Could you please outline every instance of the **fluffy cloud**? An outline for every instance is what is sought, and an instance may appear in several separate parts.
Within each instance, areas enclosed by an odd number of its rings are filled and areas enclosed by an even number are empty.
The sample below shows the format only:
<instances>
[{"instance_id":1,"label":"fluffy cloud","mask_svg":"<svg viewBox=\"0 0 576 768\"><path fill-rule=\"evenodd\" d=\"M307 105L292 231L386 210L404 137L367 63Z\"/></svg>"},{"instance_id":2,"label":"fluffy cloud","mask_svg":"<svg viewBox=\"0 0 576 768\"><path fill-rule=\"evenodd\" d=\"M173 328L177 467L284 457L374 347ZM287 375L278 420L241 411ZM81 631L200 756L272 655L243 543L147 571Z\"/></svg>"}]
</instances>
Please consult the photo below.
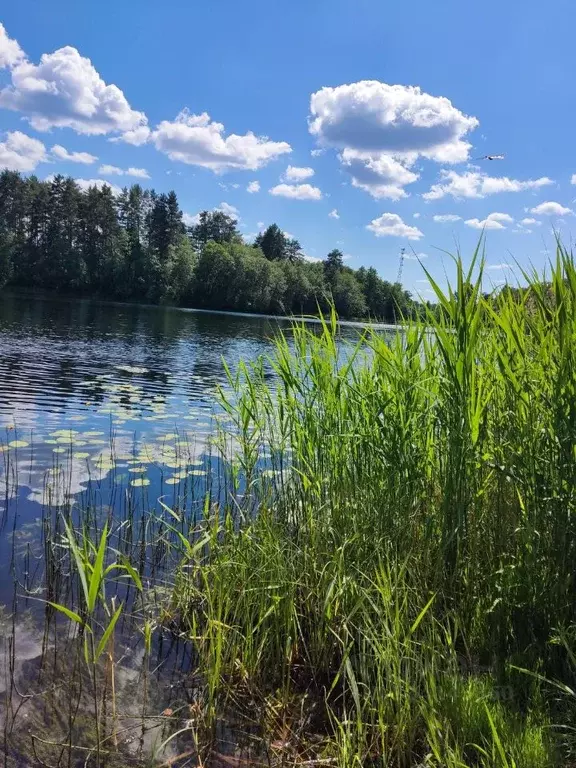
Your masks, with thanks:
<instances>
[{"instance_id":1,"label":"fluffy cloud","mask_svg":"<svg viewBox=\"0 0 576 768\"><path fill-rule=\"evenodd\" d=\"M486 269L488 270L499 271L501 270L512 269L512 265L511 265L507 263L498 263L500 264L487 265Z\"/></svg>"},{"instance_id":2,"label":"fluffy cloud","mask_svg":"<svg viewBox=\"0 0 576 768\"><path fill-rule=\"evenodd\" d=\"M98 157L86 152L70 152L60 145L54 145L51 149L51 154L59 160L83 164L92 164L97 161Z\"/></svg>"},{"instance_id":3,"label":"fluffy cloud","mask_svg":"<svg viewBox=\"0 0 576 768\"><path fill-rule=\"evenodd\" d=\"M328 216L331 218L335 219L339 219L340 217L339 213L338 213L337 209L333 209L333 210L329 212Z\"/></svg>"},{"instance_id":4,"label":"fluffy cloud","mask_svg":"<svg viewBox=\"0 0 576 768\"><path fill-rule=\"evenodd\" d=\"M540 222L535 219L530 217L526 217L521 220L520 223L522 226L539 225L542 223Z\"/></svg>"},{"instance_id":5,"label":"fluffy cloud","mask_svg":"<svg viewBox=\"0 0 576 768\"><path fill-rule=\"evenodd\" d=\"M405 223L399 215L392 213L384 213L373 221L366 227L378 237L387 236L393 236L405 238L412 240L417 240L423 237L423 233L416 227L410 226Z\"/></svg>"},{"instance_id":6,"label":"fluffy cloud","mask_svg":"<svg viewBox=\"0 0 576 768\"><path fill-rule=\"evenodd\" d=\"M571 209L553 201L546 201L529 210L531 214L538 215L561 216L573 213Z\"/></svg>"},{"instance_id":7,"label":"fluffy cloud","mask_svg":"<svg viewBox=\"0 0 576 768\"><path fill-rule=\"evenodd\" d=\"M440 182L433 185L428 192L423 194L423 198L427 200L439 199L449 195L455 198L482 198L489 195L504 192L518 192L542 187L554 183L547 177L543 177L533 180L520 181L506 177L491 177L481 172L471 171L460 174L454 171L442 170L440 176Z\"/></svg>"},{"instance_id":8,"label":"fluffy cloud","mask_svg":"<svg viewBox=\"0 0 576 768\"><path fill-rule=\"evenodd\" d=\"M461 218L459 215L451 214L446 214L442 215L433 215L433 221L439 223L455 222L461 220Z\"/></svg>"},{"instance_id":9,"label":"fluffy cloud","mask_svg":"<svg viewBox=\"0 0 576 768\"><path fill-rule=\"evenodd\" d=\"M0 22L0 69L13 67L25 59L25 55L23 51L16 40L9 38L3 25Z\"/></svg>"},{"instance_id":10,"label":"fluffy cloud","mask_svg":"<svg viewBox=\"0 0 576 768\"><path fill-rule=\"evenodd\" d=\"M318 200L322 199L322 193L320 189L309 184L290 185L282 183L269 190L271 195L301 200Z\"/></svg>"},{"instance_id":11,"label":"fluffy cloud","mask_svg":"<svg viewBox=\"0 0 576 768\"><path fill-rule=\"evenodd\" d=\"M496 230L505 229L505 224L509 223L513 223L514 219L508 214L504 213L495 212L488 215L483 221L476 218L470 219L465 221L465 224L470 227L477 229Z\"/></svg>"},{"instance_id":12,"label":"fluffy cloud","mask_svg":"<svg viewBox=\"0 0 576 768\"><path fill-rule=\"evenodd\" d=\"M252 181L248 184L246 189L248 193L256 193L260 191L260 185L259 181L255 180L256 181Z\"/></svg>"},{"instance_id":13,"label":"fluffy cloud","mask_svg":"<svg viewBox=\"0 0 576 768\"><path fill-rule=\"evenodd\" d=\"M208 114L194 115L184 109L173 122L163 120L151 136L158 150L168 155L170 159L192 165L196 165L208 168L218 173L230 170L257 170L276 158L292 151L290 145L285 142L275 142L263 137L259 137L250 132L244 135L231 134L225 138L223 124L212 121Z\"/></svg>"},{"instance_id":14,"label":"fluffy cloud","mask_svg":"<svg viewBox=\"0 0 576 768\"><path fill-rule=\"evenodd\" d=\"M27 59L15 41L9 41L3 28L0 37L0 59L11 67L11 84L0 90L0 106L12 110L21 112L36 130L47 131L54 127L69 127L79 133L97 135L118 132L128 132L145 129L147 121L145 114L132 109L121 90L116 85L106 84L88 58L82 57L76 48L67 46L48 54L43 54L37 66Z\"/></svg>"},{"instance_id":15,"label":"fluffy cloud","mask_svg":"<svg viewBox=\"0 0 576 768\"><path fill-rule=\"evenodd\" d=\"M386 153L395 155L407 153L416 153L441 162L460 162L467 159L470 146L464 139L467 133L477 127L478 119L463 114L446 98L423 93L419 87L387 84L379 81L362 81L350 84L324 88L311 95L309 128L320 144L344 149L350 148L370 153Z\"/></svg>"},{"instance_id":16,"label":"fluffy cloud","mask_svg":"<svg viewBox=\"0 0 576 768\"><path fill-rule=\"evenodd\" d=\"M98 173L102 175L115 175L122 176L124 175L139 178L149 179L150 177L146 169L142 168L128 167L130 168L124 169L113 165L105 164L100 166Z\"/></svg>"},{"instance_id":17,"label":"fluffy cloud","mask_svg":"<svg viewBox=\"0 0 576 768\"><path fill-rule=\"evenodd\" d=\"M195 226L199 223L200 219L199 214L192 215L188 213L184 212L182 218L184 224L189 227Z\"/></svg>"},{"instance_id":18,"label":"fluffy cloud","mask_svg":"<svg viewBox=\"0 0 576 768\"><path fill-rule=\"evenodd\" d=\"M571 183L572 185L576 185L576 174L573 174L571 178Z\"/></svg>"},{"instance_id":19,"label":"fluffy cloud","mask_svg":"<svg viewBox=\"0 0 576 768\"><path fill-rule=\"evenodd\" d=\"M239 211L235 206L231 205L226 202L222 202L218 208L216 209L234 218L239 219Z\"/></svg>"},{"instance_id":20,"label":"fluffy cloud","mask_svg":"<svg viewBox=\"0 0 576 768\"><path fill-rule=\"evenodd\" d=\"M151 134L151 130L147 125L143 124L136 128L125 132L121 136L108 139L112 142L123 142L135 146L141 146L149 141Z\"/></svg>"},{"instance_id":21,"label":"fluffy cloud","mask_svg":"<svg viewBox=\"0 0 576 768\"><path fill-rule=\"evenodd\" d=\"M283 175L283 181L290 182L297 182L302 181L311 177L314 175L314 170L309 167L298 167L289 165Z\"/></svg>"},{"instance_id":22,"label":"fluffy cloud","mask_svg":"<svg viewBox=\"0 0 576 768\"><path fill-rule=\"evenodd\" d=\"M4 141L0 142L0 168L6 168L10 170L25 172L33 171L39 163L43 162L47 159L45 146L41 141L34 139L19 131L8 132Z\"/></svg>"},{"instance_id":23,"label":"fluffy cloud","mask_svg":"<svg viewBox=\"0 0 576 768\"><path fill-rule=\"evenodd\" d=\"M120 195L122 191L121 188L102 179L90 179L76 178L75 180L79 187L84 191L86 191L92 187L96 187L101 190L104 187L109 187L114 195Z\"/></svg>"},{"instance_id":24,"label":"fluffy cloud","mask_svg":"<svg viewBox=\"0 0 576 768\"><path fill-rule=\"evenodd\" d=\"M406 185L414 182L419 178L418 174L414 173L397 160L387 154L373 155L351 149L345 149L340 156L340 160L343 166L352 176L352 185L367 192L376 199L385 198L396 200L407 196L403 188Z\"/></svg>"}]
</instances>

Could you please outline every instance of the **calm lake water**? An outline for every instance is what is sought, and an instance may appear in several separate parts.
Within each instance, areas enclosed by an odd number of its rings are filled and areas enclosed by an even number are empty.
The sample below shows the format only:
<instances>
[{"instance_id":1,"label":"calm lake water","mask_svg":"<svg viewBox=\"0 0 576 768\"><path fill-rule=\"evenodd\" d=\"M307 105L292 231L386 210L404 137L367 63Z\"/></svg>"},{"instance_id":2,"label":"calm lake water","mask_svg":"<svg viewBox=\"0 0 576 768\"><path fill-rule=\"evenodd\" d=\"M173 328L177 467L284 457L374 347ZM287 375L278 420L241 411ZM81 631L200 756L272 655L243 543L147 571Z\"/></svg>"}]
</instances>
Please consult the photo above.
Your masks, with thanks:
<instances>
[{"instance_id":1,"label":"calm lake water","mask_svg":"<svg viewBox=\"0 0 576 768\"><path fill-rule=\"evenodd\" d=\"M84 300L71 301L15 295L0 296L0 524L0 604L11 601L15 556L40 545L39 525L47 507L55 509L66 504L99 504L121 514L126 503L126 489L148 505L159 497L172 504L183 494L199 499L214 462L206 445L220 415L216 397L217 387L225 384L223 359L233 370L240 360L250 361L271 350L271 338L281 329L290 332L290 321L283 319L240 316L147 306L110 304ZM354 337L358 329L345 327L342 334Z\"/></svg>"},{"instance_id":2,"label":"calm lake water","mask_svg":"<svg viewBox=\"0 0 576 768\"><path fill-rule=\"evenodd\" d=\"M271 338L281 330L291 333L289 320L198 312L177 309L0 295L0 730L6 723L4 748L19 767L31 765L29 730L32 722L37 732L67 740L67 731L58 732L62 707L72 706L68 689L59 687L54 699L43 696L55 679L75 680L66 664L73 658L74 639L58 655L54 650L68 631L66 621L54 623L46 609L46 600L75 602L66 585L68 570L62 520L68 516L77 527L88 524L93 540L108 520L109 544L136 564L154 589L169 588L174 576L168 537L174 533L175 518L166 509L176 510L186 537L201 516L207 489L216 501L230 492L222 478L226 468L212 442L219 425L226 428L226 417L217 402L217 388L226 384L222 360L233 370L240 360L251 361L271 350ZM116 680L119 708L132 719L144 711L157 713L190 693L177 686L185 686L191 662L189 645L178 643L168 629L157 628L149 698L142 698L143 650L141 624L147 612L142 604L116 632ZM75 732L77 743L91 743L92 735ZM342 336L356 338L358 328L342 327ZM126 588L118 581L114 582L120 600L126 599ZM142 740L139 749L153 751L152 744ZM53 666L47 679L47 657ZM49 643L44 630L51 625Z\"/></svg>"}]
</instances>

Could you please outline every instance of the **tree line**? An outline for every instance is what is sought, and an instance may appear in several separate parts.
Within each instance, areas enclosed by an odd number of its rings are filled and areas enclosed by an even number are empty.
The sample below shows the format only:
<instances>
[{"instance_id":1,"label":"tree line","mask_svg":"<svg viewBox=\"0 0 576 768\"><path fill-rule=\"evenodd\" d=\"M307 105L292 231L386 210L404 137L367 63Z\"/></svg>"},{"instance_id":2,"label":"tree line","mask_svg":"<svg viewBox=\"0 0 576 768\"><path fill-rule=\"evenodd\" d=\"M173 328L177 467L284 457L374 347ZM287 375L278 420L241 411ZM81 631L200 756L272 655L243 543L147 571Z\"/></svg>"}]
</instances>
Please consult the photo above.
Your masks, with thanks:
<instances>
[{"instance_id":1,"label":"tree line","mask_svg":"<svg viewBox=\"0 0 576 768\"><path fill-rule=\"evenodd\" d=\"M391 322L402 316L412 316L423 310L400 285L382 280L373 267L354 270L344 264L343 254L335 248L320 262L305 261L299 242L287 236L278 225L272 224L250 244L243 239L236 220L220 210L201 212L195 225L186 227L175 192L159 193L136 184L116 195L108 185L82 190L74 180L60 175L45 181L6 170L0 173L0 285L111 299L165 303L200 308L278 314L316 314L334 305L341 318L369 318Z\"/></svg>"}]
</instances>

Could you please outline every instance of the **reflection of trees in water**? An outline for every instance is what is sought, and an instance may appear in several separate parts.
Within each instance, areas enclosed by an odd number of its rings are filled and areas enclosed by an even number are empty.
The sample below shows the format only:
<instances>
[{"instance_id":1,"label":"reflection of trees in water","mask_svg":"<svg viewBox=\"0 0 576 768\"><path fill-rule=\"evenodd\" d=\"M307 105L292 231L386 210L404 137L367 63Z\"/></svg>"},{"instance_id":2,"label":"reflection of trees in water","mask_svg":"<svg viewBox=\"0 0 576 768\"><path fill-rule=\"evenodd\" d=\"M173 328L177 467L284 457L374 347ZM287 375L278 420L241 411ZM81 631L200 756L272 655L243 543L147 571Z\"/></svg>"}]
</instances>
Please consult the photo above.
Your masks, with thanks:
<instances>
[{"instance_id":1,"label":"reflection of trees in water","mask_svg":"<svg viewBox=\"0 0 576 768\"><path fill-rule=\"evenodd\" d=\"M0 303L0 367L3 374L0 387L4 402L13 407L28 406L40 397L48 396L52 403L61 400L65 406L103 405L109 396L109 381L139 384L144 401L160 393L166 395L183 393L192 400L212 398L215 386L223 380L223 357L233 367L240 359L253 360L267 348L269 338L277 332L280 323L275 320L198 313L154 306L109 304L85 300L48 299L32 296L5 295ZM129 373L117 369L120 364L147 369L135 378ZM132 406L129 392L122 392L119 401L123 406ZM110 373L114 377L108 381L97 377Z\"/></svg>"}]
</instances>

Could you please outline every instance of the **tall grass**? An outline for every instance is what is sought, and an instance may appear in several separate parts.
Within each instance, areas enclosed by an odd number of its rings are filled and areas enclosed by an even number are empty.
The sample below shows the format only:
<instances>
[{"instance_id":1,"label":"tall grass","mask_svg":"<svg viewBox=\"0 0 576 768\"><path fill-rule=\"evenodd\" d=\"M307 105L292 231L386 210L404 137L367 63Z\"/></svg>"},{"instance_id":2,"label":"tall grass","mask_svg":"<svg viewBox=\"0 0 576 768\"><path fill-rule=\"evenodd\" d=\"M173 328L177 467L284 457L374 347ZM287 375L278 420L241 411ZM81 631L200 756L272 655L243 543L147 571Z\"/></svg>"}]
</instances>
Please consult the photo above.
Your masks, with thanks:
<instances>
[{"instance_id":1,"label":"tall grass","mask_svg":"<svg viewBox=\"0 0 576 768\"><path fill-rule=\"evenodd\" d=\"M326 318L319 334L300 324L290 338L280 337L270 358L241 368L222 397L240 437L239 465L248 482L246 497L255 500L241 525L230 516L211 521L211 544L185 561L173 597L209 685L209 705L214 712L233 703L263 717L271 746L298 760L328 760L344 766L471 766L531 768L566 764L575 702L569 696L559 702L547 679L559 680L571 691L574 684L576 496L576 264L560 244L548 285L527 274L528 290L486 297L482 292L483 260L477 252L468 270L457 259L455 287L443 292L430 277L440 307L423 325L409 324L392 339L368 329L354 346L339 339L336 317ZM261 456L264 449L270 457L263 472Z\"/></svg>"}]
</instances>

